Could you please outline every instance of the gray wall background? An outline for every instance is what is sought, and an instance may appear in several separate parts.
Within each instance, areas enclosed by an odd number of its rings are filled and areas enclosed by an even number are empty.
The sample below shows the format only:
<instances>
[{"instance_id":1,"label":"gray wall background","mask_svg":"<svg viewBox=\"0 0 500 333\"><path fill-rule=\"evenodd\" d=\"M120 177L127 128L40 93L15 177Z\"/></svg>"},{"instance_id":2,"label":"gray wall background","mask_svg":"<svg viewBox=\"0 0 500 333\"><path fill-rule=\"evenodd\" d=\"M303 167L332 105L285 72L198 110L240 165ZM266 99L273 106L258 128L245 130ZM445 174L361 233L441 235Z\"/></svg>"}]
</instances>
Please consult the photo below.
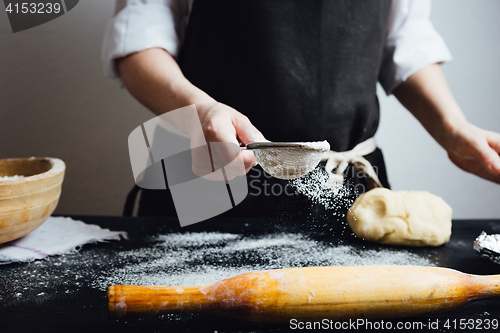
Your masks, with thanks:
<instances>
[{"instance_id":1,"label":"gray wall background","mask_svg":"<svg viewBox=\"0 0 500 333\"><path fill-rule=\"evenodd\" d=\"M134 184L128 156L127 137L134 128L153 116L115 82L102 76L100 57L102 38L108 19L113 15L115 1L81 0L77 7L64 16L41 26L15 34L11 32L3 5L0 14L0 158L39 156L59 157L67 163L67 171L60 202L56 214L120 215L127 192ZM436 144L415 119L392 97L388 97L379 89L382 117L377 139L386 156L391 184L395 190L426 190L441 196L454 208L454 218L500 218L500 186L462 172L449 161L444 150ZM500 132L500 75L500 46L498 42L500 2L496 0L438 0L433 3L432 20L452 51L455 60L442 66L452 90L469 120L480 127Z\"/></svg>"},{"instance_id":2,"label":"gray wall background","mask_svg":"<svg viewBox=\"0 0 500 333\"><path fill-rule=\"evenodd\" d=\"M500 218L500 186L464 172L456 167L448 158L446 153L430 136L409 112L401 106L393 96L389 97L379 90L379 96L381 107L381 124L376 138L386 157L391 185L395 190L425 190L443 197L453 208L455 218ZM485 129L500 132L500 45L498 37L500 30L500 21L497 16L500 11L500 2L495 0L474 1L470 0L434 0L431 19L451 50L454 60L442 66L452 92L470 122Z\"/></svg>"}]
</instances>

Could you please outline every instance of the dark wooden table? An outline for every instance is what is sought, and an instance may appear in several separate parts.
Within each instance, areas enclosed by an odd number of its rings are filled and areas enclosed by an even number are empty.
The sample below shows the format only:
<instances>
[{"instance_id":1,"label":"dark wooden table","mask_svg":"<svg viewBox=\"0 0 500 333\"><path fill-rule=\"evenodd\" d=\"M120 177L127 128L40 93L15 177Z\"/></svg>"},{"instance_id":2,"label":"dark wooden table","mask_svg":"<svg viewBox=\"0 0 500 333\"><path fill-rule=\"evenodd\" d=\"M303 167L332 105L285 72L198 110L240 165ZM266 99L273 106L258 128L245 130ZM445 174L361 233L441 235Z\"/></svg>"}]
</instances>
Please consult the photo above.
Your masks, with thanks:
<instances>
[{"instance_id":1,"label":"dark wooden table","mask_svg":"<svg viewBox=\"0 0 500 333\"><path fill-rule=\"evenodd\" d=\"M300 232L317 241L332 243L331 225L320 223L316 225L301 225L297 223L280 224L273 221L249 220L230 220L214 219L186 227L181 228L176 220L161 218L137 218L82 216L72 216L72 218L113 230L122 230L128 233L130 239L105 243L86 245L79 252L92 259L79 268L85 273L70 279L55 279L49 283L37 281L36 277L41 271L56 276L67 276L64 256L29 263L0 265L0 332L216 332L275 332L292 331L289 324L279 325L257 324L206 315L183 314L128 320L112 320L107 318L105 292L93 286L92 279L115 265L113 258L119 252L148 246L148 239L157 234L210 231L260 235L287 232ZM452 239L449 244L436 248L404 248L405 250L430 259L438 266L451 268L467 273L483 275L500 274L500 266L479 256L472 248L474 239L484 230L488 233L500 233L500 220L458 220L453 223ZM420 317L389 320L395 328L398 322L406 324L419 321L425 324L424 329L417 331L447 332L496 331L486 327L486 322L500 321L500 300L490 299L472 303L450 312ZM381 249L381 245L364 242L347 232L342 238L342 243L361 249ZM29 291L20 298L15 291L20 289ZM439 329L431 329L428 323L438 323ZM35 288L44 292L35 294L28 292ZM339 331L363 331L350 328ZM344 228L339 223L332 228Z\"/></svg>"}]
</instances>

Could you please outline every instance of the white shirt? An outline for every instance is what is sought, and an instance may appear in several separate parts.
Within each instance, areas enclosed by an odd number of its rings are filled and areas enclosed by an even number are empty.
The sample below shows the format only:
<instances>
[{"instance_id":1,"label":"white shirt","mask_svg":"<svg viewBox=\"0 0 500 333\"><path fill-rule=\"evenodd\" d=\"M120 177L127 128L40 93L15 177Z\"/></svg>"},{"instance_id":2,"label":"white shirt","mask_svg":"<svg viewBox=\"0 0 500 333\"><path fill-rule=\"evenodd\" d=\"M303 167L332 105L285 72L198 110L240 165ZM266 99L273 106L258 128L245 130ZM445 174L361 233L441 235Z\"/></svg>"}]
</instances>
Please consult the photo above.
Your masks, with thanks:
<instances>
[{"instance_id":1,"label":"white shirt","mask_svg":"<svg viewBox=\"0 0 500 333\"><path fill-rule=\"evenodd\" d=\"M105 76L119 78L114 60L132 53L155 47L163 48L176 58L181 47L193 0L117 0L117 13L108 24L103 43L102 58ZM440 35L435 30L429 18L431 5L430 0L393 0L391 6L388 22L386 38L382 59L379 80L387 94L391 94L395 87L417 71L432 64L448 61L452 59L450 52Z\"/></svg>"}]
</instances>

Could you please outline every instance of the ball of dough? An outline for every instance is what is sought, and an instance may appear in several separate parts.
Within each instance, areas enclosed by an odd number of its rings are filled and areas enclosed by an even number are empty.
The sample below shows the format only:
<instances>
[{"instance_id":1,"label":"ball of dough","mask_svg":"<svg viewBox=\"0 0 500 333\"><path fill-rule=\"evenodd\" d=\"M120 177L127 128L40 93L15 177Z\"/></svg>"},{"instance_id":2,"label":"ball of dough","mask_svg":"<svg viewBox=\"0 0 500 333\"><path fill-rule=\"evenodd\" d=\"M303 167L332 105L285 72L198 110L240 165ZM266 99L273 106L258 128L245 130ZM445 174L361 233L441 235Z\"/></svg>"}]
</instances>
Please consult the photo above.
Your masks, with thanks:
<instances>
[{"instance_id":1,"label":"ball of dough","mask_svg":"<svg viewBox=\"0 0 500 333\"><path fill-rule=\"evenodd\" d=\"M347 219L350 227L358 237L385 244L419 246L438 246L448 242L451 234L451 228L452 208L441 198L428 192L410 191L393 191L383 188L375 188L358 197L349 211Z\"/></svg>"}]
</instances>

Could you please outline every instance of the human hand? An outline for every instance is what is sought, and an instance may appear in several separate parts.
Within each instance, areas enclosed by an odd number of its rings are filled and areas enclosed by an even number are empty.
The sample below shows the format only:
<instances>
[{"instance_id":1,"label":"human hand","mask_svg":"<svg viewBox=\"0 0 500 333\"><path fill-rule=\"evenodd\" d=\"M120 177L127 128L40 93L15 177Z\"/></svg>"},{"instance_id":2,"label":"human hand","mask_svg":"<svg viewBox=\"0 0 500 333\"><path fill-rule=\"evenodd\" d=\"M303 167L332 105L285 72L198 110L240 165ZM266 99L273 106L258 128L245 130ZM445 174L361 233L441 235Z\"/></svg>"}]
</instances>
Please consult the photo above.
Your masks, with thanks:
<instances>
[{"instance_id":1,"label":"human hand","mask_svg":"<svg viewBox=\"0 0 500 333\"><path fill-rule=\"evenodd\" d=\"M179 134L189 136L191 140L191 152L193 163L192 168L195 174L201 177L209 178L218 173L221 180L225 179L220 168L223 165L228 180L237 175L243 175L251 169L256 163L255 157L251 151L240 151L240 143L245 144L256 141L266 141L263 136L250 122L248 118L229 106L217 102L207 94L195 86L185 78L175 59L162 48L151 48L118 59L118 67L123 81L128 90L143 104L156 114L161 115L190 105L195 104L198 115L193 117L192 112L168 115L167 128ZM211 154L207 152L207 142L209 147ZM200 132L200 120L203 130Z\"/></svg>"},{"instance_id":2,"label":"human hand","mask_svg":"<svg viewBox=\"0 0 500 333\"><path fill-rule=\"evenodd\" d=\"M431 135L447 152L452 162L463 170L474 174L483 178L500 184L500 134L481 129L467 122L465 117L455 100L447 84L444 76L438 64L433 64L418 71L401 84L394 90L394 94L403 105L417 118Z\"/></svg>"},{"instance_id":3,"label":"human hand","mask_svg":"<svg viewBox=\"0 0 500 333\"><path fill-rule=\"evenodd\" d=\"M465 123L447 137L443 146L446 150L451 161L460 168L465 171L494 182L500 184L500 134L479 128L469 123Z\"/></svg>"},{"instance_id":4,"label":"human hand","mask_svg":"<svg viewBox=\"0 0 500 333\"><path fill-rule=\"evenodd\" d=\"M240 143L246 145L251 142L260 141L267 141L259 130L255 128L247 117L229 106L214 101L211 103L200 103L196 105L200 122L202 127L203 135L199 133L191 134L191 143L193 162L193 172L198 175L211 180L224 180L224 176L221 169L223 166L227 179L232 179L237 176L241 176L247 173L256 163L254 154L250 151L240 149ZM204 148L205 142L209 144L210 156L207 155L207 149ZM243 168L241 163L238 161L243 161Z\"/></svg>"}]
</instances>

